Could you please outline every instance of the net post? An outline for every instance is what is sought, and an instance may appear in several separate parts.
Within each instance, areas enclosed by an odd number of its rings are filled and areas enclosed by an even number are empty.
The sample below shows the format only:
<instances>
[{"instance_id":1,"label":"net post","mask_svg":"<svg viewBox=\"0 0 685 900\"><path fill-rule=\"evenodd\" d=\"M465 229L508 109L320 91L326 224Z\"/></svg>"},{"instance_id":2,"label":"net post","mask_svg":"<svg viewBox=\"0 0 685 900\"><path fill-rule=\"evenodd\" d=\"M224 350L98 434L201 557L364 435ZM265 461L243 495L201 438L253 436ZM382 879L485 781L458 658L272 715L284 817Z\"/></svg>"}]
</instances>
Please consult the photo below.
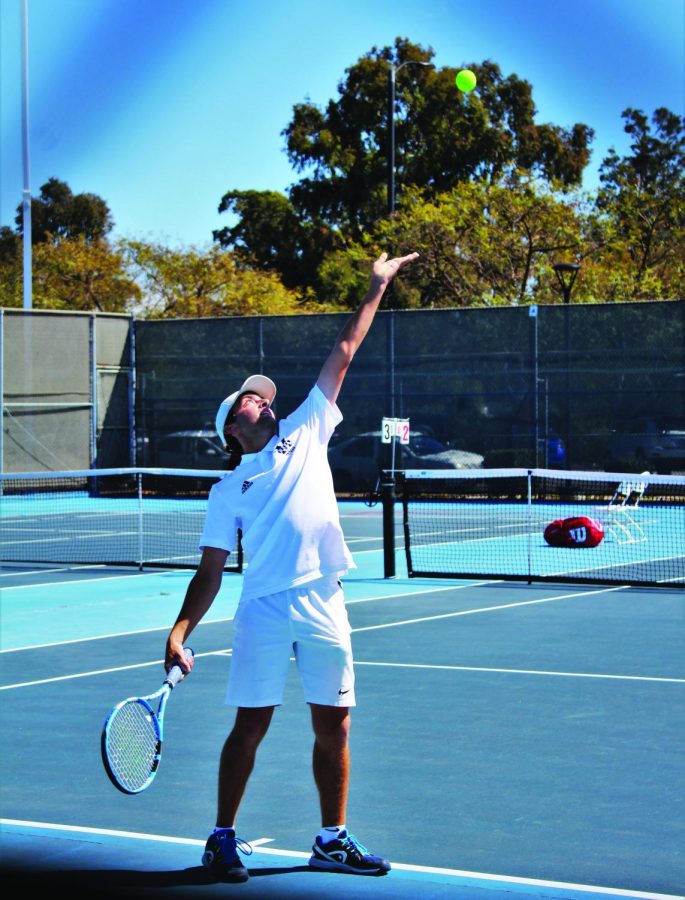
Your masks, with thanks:
<instances>
[{"instance_id":1,"label":"net post","mask_svg":"<svg viewBox=\"0 0 685 900\"><path fill-rule=\"evenodd\" d=\"M533 520L533 504L532 485L533 471L529 469L527 473L527 554L528 584L532 584L532 550Z\"/></svg>"},{"instance_id":2,"label":"net post","mask_svg":"<svg viewBox=\"0 0 685 900\"><path fill-rule=\"evenodd\" d=\"M141 572L143 568L143 514L142 473L138 472L136 475L137 483L138 505L138 567Z\"/></svg>"},{"instance_id":3,"label":"net post","mask_svg":"<svg viewBox=\"0 0 685 900\"><path fill-rule=\"evenodd\" d=\"M384 563L384 578L392 578L396 576L395 559L395 533L394 520L395 486L394 472L383 469L381 480L381 496L383 515L383 541Z\"/></svg>"}]
</instances>

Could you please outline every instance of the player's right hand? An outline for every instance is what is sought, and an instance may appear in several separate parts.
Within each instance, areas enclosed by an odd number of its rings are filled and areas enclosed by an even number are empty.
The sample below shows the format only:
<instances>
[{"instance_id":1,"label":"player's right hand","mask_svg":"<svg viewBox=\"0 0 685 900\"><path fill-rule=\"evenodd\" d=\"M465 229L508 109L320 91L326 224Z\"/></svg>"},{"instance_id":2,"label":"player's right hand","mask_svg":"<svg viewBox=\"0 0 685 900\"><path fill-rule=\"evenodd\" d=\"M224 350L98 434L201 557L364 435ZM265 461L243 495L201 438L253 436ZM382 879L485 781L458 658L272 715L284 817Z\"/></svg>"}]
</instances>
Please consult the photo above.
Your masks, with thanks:
<instances>
[{"instance_id":1,"label":"player's right hand","mask_svg":"<svg viewBox=\"0 0 685 900\"><path fill-rule=\"evenodd\" d=\"M165 668L168 673L173 666L178 665L182 670L184 675L189 674L194 664L194 657L186 658L182 641L175 637L172 632L167 641L165 656Z\"/></svg>"}]
</instances>

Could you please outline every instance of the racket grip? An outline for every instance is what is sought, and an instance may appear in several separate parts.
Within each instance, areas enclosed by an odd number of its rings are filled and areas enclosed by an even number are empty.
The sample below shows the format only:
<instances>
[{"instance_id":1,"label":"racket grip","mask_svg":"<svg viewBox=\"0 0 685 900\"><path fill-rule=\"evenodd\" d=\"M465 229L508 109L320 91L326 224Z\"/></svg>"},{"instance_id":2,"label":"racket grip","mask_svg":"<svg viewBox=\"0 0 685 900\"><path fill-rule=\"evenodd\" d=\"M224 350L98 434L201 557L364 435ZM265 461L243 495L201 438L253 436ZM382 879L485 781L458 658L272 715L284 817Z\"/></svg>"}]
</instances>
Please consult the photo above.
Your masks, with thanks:
<instances>
[{"instance_id":1,"label":"racket grip","mask_svg":"<svg viewBox=\"0 0 685 900\"><path fill-rule=\"evenodd\" d=\"M174 665L169 671L165 683L169 685L171 688L175 687L184 675L183 671L179 665ZM187 646L184 650L184 655L186 659L191 659L194 655L194 651Z\"/></svg>"}]
</instances>

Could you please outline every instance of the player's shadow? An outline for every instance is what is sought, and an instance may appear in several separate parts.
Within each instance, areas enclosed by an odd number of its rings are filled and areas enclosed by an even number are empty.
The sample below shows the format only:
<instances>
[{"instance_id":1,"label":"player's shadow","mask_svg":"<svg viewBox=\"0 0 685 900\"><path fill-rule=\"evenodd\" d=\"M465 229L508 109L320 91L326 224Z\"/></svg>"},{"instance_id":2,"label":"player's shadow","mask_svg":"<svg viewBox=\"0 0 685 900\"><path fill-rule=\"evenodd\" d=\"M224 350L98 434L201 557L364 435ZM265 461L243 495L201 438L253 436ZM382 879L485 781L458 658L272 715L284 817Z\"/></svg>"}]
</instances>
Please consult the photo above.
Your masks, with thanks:
<instances>
[{"instance_id":1,"label":"player's shadow","mask_svg":"<svg viewBox=\"0 0 685 900\"><path fill-rule=\"evenodd\" d=\"M170 888L174 888L176 897L202 898L204 894L201 888L220 885L203 866L197 866L184 869L148 871L129 869L64 869L9 867L2 866L3 883L20 885L24 888L43 888L53 894L63 892L72 900L76 898L119 898L123 896L130 900L139 896L150 898ZM276 866L248 869L251 878L310 872L316 871L306 864L293 866ZM290 895L279 889L278 897L300 896L293 883L294 894ZM260 887L260 897L270 896ZM234 886L226 883L226 889Z\"/></svg>"}]
</instances>

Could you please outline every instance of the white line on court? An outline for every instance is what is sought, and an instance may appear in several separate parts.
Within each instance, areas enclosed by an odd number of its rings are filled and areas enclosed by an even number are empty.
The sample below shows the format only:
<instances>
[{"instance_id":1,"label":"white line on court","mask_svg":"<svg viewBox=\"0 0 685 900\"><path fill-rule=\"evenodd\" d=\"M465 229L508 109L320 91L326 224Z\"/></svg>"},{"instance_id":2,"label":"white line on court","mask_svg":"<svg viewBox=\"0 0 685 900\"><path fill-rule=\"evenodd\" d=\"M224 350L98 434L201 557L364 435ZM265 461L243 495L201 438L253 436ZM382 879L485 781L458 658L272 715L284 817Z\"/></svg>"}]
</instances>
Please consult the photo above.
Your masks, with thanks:
<instances>
[{"instance_id":1,"label":"white line on court","mask_svg":"<svg viewBox=\"0 0 685 900\"><path fill-rule=\"evenodd\" d=\"M187 572L190 579L192 570L184 569L165 569L149 572L121 573L115 575L98 578L74 580L72 583L77 585L93 582L98 582L121 579L126 579L143 578L157 575L157 576L170 573ZM56 582L43 582L36 584L14 586L2 589L5 592L32 589L36 590L40 588L61 586L71 583L63 580Z\"/></svg>"},{"instance_id":2,"label":"white line on court","mask_svg":"<svg viewBox=\"0 0 685 900\"><path fill-rule=\"evenodd\" d=\"M153 626L143 629L92 636L53 642L35 645L27 645L22 647L12 648L8 648L0 650L0 654L13 653L17 652L55 647L88 642L156 632L161 631L169 631L171 626L168 624L160 626ZM228 622L232 621L232 617L213 619L204 620L198 623L197 627L208 625Z\"/></svg>"},{"instance_id":3,"label":"white line on court","mask_svg":"<svg viewBox=\"0 0 685 900\"><path fill-rule=\"evenodd\" d=\"M682 553L675 556L651 557L643 559L633 559L622 562L610 562L605 565L598 565L590 567L592 572L608 569L615 569L660 562L668 562L682 559ZM551 578L558 576L570 575L585 570L576 568L552 572L545 576Z\"/></svg>"},{"instance_id":4,"label":"white line on court","mask_svg":"<svg viewBox=\"0 0 685 900\"><path fill-rule=\"evenodd\" d=\"M355 659L355 666L385 667L394 668L458 671L507 674L544 676L631 681L685 684L685 678L677 678L645 676L587 673L503 668L448 665L403 663L360 661Z\"/></svg>"},{"instance_id":5,"label":"white line on court","mask_svg":"<svg viewBox=\"0 0 685 900\"><path fill-rule=\"evenodd\" d=\"M468 871L448 868L424 866L391 862L394 870L431 875L441 875L462 883L466 880L480 882L488 882L494 887L497 883L504 889L511 885L520 885L556 890L561 890L600 895L618 900L625 897L634 900L685 900L682 896L678 895L629 890L546 880ZM20 828L59 831L74 835L79 834L87 834L102 837L113 837L200 847L204 847L206 841L189 838L149 834L108 829L64 825L2 818L0 824ZM297 859L307 859L311 856L309 852L287 850L263 846L274 839L260 838L249 842L258 854L262 854Z\"/></svg>"},{"instance_id":6,"label":"white line on court","mask_svg":"<svg viewBox=\"0 0 685 900\"><path fill-rule=\"evenodd\" d=\"M383 541L383 536L368 536L367 537L351 538L346 538L345 543L349 545L366 542L372 542L379 543Z\"/></svg>"},{"instance_id":7,"label":"white line on court","mask_svg":"<svg viewBox=\"0 0 685 900\"><path fill-rule=\"evenodd\" d=\"M16 570L11 572L0 573L0 577L13 577L29 575L57 573L56 572L66 573L83 569L88 569L88 570L105 568L105 564L86 564L82 565L67 565L56 568L41 568Z\"/></svg>"},{"instance_id":8,"label":"white line on court","mask_svg":"<svg viewBox=\"0 0 685 900\"><path fill-rule=\"evenodd\" d=\"M357 633L425 622L461 616L470 615L550 602L566 599L614 592L629 589L629 585L620 586L588 591L576 592L555 596L492 606L422 617L406 620L363 627L352 629L353 633Z\"/></svg>"},{"instance_id":9,"label":"white line on court","mask_svg":"<svg viewBox=\"0 0 685 900\"><path fill-rule=\"evenodd\" d=\"M424 588L411 591L385 595L376 595L371 597L349 600L344 601L346 606L359 603L363 603L396 598L410 597L427 594L449 591L461 590L481 586L486 586L492 584L503 583L502 580L487 580L489 581L469 582L464 584L444 586L437 588Z\"/></svg>"},{"instance_id":10,"label":"white line on court","mask_svg":"<svg viewBox=\"0 0 685 900\"><path fill-rule=\"evenodd\" d=\"M27 645L15 648L0 649L0 654L10 653L54 647L99 640L109 639L168 630L170 625L154 626L143 629L99 635L35 645ZM461 590L473 587L502 583L500 579L480 582L469 582L464 584L445 586L439 588L421 589L382 596L375 596L346 601L346 605L400 598L451 590ZM223 617L216 619L209 619L201 621L197 626L223 623L232 621L234 617Z\"/></svg>"},{"instance_id":11,"label":"white line on court","mask_svg":"<svg viewBox=\"0 0 685 900\"><path fill-rule=\"evenodd\" d=\"M1 691L34 686L82 678L125 671L155 666L161 666L165 663L163 659L159 659L142 663L130 664L125 666L113 667L85 672L53 677L26 682L0 686ZM223 649L225 650L211 651L195 654L195 658L231 655L232 649Z\"/></svg>"}]
</instances>

